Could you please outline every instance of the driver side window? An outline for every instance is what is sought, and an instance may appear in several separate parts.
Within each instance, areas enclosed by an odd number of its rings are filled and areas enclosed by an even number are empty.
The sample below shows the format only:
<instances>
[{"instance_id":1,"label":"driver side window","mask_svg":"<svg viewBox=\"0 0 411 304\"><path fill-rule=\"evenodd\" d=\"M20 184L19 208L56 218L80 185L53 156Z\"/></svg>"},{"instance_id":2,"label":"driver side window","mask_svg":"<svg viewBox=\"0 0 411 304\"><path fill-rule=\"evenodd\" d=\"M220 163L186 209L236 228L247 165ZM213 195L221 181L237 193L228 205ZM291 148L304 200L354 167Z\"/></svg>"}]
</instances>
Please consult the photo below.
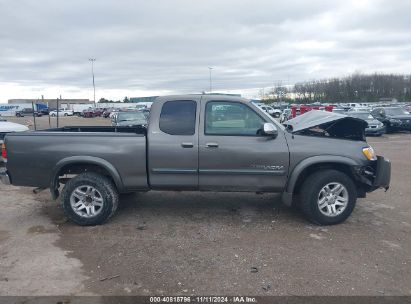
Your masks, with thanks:
<instances>
[{"instance_id":1,"label":"driver side window","mask_svg":"<svg viewBox=\"0 0 411 304\"><path fill-rule=\"evenodd\" d=\"M243 136L255 136L259 135L265 122L258 114L249 107L244 104L235 102L213 101L207 103L205 117L205 135L220 135Z\"/></svg>"}]
</instances>

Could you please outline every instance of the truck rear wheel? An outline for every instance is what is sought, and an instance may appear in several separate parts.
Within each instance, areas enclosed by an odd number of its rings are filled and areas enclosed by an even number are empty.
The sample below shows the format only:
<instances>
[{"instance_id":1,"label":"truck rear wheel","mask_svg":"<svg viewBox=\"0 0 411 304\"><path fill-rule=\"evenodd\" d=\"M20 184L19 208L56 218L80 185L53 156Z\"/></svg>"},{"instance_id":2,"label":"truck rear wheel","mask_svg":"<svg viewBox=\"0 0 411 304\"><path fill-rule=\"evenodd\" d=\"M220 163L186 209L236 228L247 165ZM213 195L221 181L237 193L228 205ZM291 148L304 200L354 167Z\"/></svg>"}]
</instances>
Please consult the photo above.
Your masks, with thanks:
<instances>
[{"instance_id":1,"label":"truck rear wheel","mask_svg":"<svg viewBox=\"0 0 411 304\"><path fill-rule=\"evenodd\" d=\"M331 225L340 223L346 220L351 214L356 204L357 194L356 188L351 178L342 172L335 170L323 170L310 175L305 181L301 189L301 198L300 207L302 211L309 220L317 224L324 225Z\"/></svg>"},{"instance_id":2,"label":"truck rear wheel","mask_svg":"<svg viewBox=\"0 0 411 304\"><path fill-rule=\"evenodd\" d=\"M67 182L62 192L61 200L64 212L69 219L79 225L85 226L98 225L103 223L109 219L115 212L118 206L119 196L116 188L112 181L106 177L95 173L87 172L78 175Z\"/></svg>"}]
</instances>

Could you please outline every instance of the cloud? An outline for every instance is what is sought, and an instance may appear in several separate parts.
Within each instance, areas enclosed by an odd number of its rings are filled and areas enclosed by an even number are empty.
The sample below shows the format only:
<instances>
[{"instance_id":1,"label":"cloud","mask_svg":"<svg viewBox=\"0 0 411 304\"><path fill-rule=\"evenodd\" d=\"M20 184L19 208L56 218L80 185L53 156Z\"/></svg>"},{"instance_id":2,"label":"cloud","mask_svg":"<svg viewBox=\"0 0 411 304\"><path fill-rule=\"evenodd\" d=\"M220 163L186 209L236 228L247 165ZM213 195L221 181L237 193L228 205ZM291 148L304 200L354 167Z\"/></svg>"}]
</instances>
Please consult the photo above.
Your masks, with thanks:
<instances>
[{"instance_id":1,"label":"cloud","mask_svg":"<svg viewBox=\"0 0 411 304\"><path fill-rule=\"evenodd\" d=\"M222 1L161 0L143 1L65 0L13 1L0 0L0 103L9 98L28 97L60 93L68 97L81 97L92 98L90 57L98 58L95 65L97 97L120 99L124 95L133 96L154 94L200 92L208 89L209 83L208 67L212 66L213 87L220 91L254 91L280 82L284 83L344 75L356 71L406 73L411 70L411 20L408 16L411 4L405 1L362 0L336 1L303 0L257 1L228 0Z\"/></svg>"}]
</instances>

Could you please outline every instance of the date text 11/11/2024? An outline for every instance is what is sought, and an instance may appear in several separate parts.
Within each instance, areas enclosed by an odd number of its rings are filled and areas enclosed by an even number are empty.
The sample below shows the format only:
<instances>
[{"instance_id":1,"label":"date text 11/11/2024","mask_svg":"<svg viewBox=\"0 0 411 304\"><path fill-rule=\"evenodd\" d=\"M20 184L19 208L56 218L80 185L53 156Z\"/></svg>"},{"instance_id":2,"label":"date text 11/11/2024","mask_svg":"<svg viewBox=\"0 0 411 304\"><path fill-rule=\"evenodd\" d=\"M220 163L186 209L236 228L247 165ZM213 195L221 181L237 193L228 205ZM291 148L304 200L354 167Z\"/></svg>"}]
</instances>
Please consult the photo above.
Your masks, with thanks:
<instances>
[{"instance_id":1,"label":"date text 11/11/2024","mask_svg":"<svg viewBox=\"0 0 411 304\"><path fill-rule=\"evenodd\" d=\"M194 296L196 297L188 296L155 296L150 298L150 303L257 303L257 299L255 297L241 296L229 296L231 297L223 296Z\"/></svg>"}]
</instances>

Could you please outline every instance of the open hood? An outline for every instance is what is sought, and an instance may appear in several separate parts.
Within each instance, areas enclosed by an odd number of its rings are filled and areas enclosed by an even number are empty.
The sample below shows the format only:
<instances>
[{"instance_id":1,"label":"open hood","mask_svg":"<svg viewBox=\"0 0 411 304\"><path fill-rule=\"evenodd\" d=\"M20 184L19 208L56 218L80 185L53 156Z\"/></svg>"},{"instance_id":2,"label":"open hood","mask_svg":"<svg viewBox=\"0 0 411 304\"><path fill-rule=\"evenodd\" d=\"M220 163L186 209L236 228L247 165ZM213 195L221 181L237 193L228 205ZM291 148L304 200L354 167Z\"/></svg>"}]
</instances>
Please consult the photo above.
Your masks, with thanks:
<instances>
[{"instance_id":1,"label":"open hood","mask_svg":"<svg viewBox=\"0 0 411 304\"><path fill-rule=\"evenodd\" d=\"M284 123L288 131L295 134L330 137L357 140L365 140L364 131L367 126L367 122L363 120L345 115L326 111L313 110L306 113Z\"/></svg>"}]
</instances>

